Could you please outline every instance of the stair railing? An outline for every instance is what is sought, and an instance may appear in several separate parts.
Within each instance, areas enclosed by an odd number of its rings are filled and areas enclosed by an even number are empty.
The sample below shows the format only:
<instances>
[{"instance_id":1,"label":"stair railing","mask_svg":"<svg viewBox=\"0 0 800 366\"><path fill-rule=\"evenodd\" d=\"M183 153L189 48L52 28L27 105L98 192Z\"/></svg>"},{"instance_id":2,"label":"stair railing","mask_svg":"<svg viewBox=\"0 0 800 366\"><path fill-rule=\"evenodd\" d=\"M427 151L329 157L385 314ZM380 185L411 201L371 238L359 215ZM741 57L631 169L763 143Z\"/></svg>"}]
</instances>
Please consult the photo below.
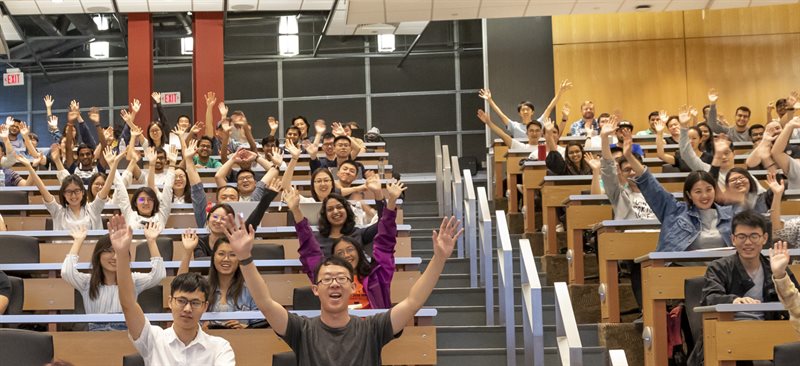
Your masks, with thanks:
<instances>
[{"instance_id":1,"label":"stair railing","mask_svg":"<svg viewBox=\"0 0 800 366\"><path fill-rule=\"evenodd\" d=\"M472 176L469 170L464 170L463 175L463 192L464 196L463 211L464 217L463 226L465 231L464 238L468 252L470 272L470 287L474 288L478 287L478 263L477 232L477 202L475 189L472 180Z\"/></svg>"},{"instance_id":2,"label":"stair railing","mask_svg":"<svg viewBox=\"0 0 800 366\"><path fill-rule=\"evenodd\" d=\"M438 216L441 217L445 216L444 205L444 200L445 198L443 188L443 161L441 140L439 135L435 135L434 138L435 164L436 192L437 196L438 208Z\"/></svg>"},{"instance_id":3,"label":"stair railing","mask_svg":"<svg viewBox=\"0 0 800 366\"><path fill-rule=\"evenodd\" d=\"M511 366L516 364L516 358L514 296L512 246L507 223L505 210L497 210L495 214L496 220L496 226L497 246L496 251L498 264L497 268L498 272L497 280L499 309L499 319L500 323L505 325L506 345L506 353L507 365Z\"/></svg>"},{"instance_id":4,"label":"stair railing","mask_svg":"<svg viewBox=\"0 0 800 366\"><path fill-rule=\"evenodd\" d=\"M492 260L493 256L492 231L492 221L488 203L487 193L485 187L481 187L477 188L478 196L478 235L480 247L480 274L481 284L485 287L486 325L490 326L495 325L494 318L494 304L493 273Z\"/></svg>"},{"instance_id":5,"label":"stair railing","mask_svg":"<svg viewBox=\"0 0 800 366\"><path fill-rule=\"evenodd\" d=\"M609 350L609 354L610 362L611 366L628 366L626 355L625 351L621 349L615 349L613 350Z\"/></svg>"},{"instance_id":6,"label":"stair railing","mask_svg":"<svg viewBox=\"0 0 800 366\"><path fill-rule=\"evenodd\" d=\"M557 282L554 284L555 292L556 330L558 349L562 365L567 366L582 366L582 344L578 330L568 288L566 282Z\"/></svg>"},{"instance_id":7,"label":"stair railing","mask_svg":"<svg viewBox=\"0 0 800 366\"><path fill-rule=\"evenodd\" d=\"M530 365L539 366L544 365L544 344L542 290L538 271L532 251L530 243L528 239L519 239L520 255L519 262L520 262L522 305L522 321L524 348L525 364Z\"/></svg>"},{"instance_id":8,"label":"stair railing","mask_svg":"<svg viewBox=\"0 0 800 366\"><path fill-rule=\"evenodd\" d=\"M444 216L451 216L453 211L451 198L452 196L452 176L451 163L448 145L442 145L442 169L443 185L442 183L443 192Z\"/></svg>"},{"instance_id":9,"label":"stair railing","mask_svg":"<svg viewBox=\"0 0 800 366\"><path fill-rule=\"evenodd\" d=\"M451 189L452 194L451 201L453 216L463 224L464 220L464 202L463 183L457 155L451 157L450 171L452 188ZM457 249L458 258L464 258L464 235L458 238Z\"/></svg>"}]
</instances>

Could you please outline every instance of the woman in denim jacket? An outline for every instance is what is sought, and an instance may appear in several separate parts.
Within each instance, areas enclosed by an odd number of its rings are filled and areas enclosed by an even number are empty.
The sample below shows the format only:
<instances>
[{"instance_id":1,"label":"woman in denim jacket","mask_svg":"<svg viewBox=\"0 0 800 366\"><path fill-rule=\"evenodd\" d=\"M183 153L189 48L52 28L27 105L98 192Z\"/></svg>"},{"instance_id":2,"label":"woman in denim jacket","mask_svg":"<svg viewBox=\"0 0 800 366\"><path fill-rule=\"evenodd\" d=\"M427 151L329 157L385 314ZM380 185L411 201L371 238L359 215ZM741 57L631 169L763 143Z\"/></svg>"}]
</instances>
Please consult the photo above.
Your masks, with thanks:
<instances>
[{"instance_id":1,"label":"woman in denim jacket","mask_svg":"<svg viewBox=\"0 0 800 366\"><path fill-rule=\"evenodd\" d=\"M708 172L698 171L690 173L683 186L684 202L678 202L633 155L631 148L632 140L628 133L623 142L624 155L637 175L636 182L646 201L662 224L656 251L664 252L673 251L683 251L726 246L731 248L731 222L733 215L732 207L715 204L716 190L716 181ZM721 142L727 144L727 139Z\"/></svg>"}]
</instances>

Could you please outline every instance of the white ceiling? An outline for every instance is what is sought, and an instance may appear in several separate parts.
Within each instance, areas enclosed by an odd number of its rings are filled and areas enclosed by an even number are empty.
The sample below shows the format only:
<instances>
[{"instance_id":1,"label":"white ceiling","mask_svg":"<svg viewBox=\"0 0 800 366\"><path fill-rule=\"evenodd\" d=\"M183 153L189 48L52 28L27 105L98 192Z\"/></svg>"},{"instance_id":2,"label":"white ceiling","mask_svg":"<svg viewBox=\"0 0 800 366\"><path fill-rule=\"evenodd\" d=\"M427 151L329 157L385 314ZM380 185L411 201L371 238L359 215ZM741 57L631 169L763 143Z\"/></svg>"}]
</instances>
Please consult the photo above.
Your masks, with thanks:
<instances>
[{"instance_id":1,"label":"white ceiling","mask_svg":"<svg viewBox=\"0 0 800 366\"><path fill-rule=\"evenodd\" d=\"M113 0L4 0L10 12L15 15L48 14L90 13L108 13L113 12ZM224 0L117 0L119 11L124 13L139 12L171 12L194 11L223 11ZM280 10L301 11L330 10L334 0L228 0L228 11L261 11Z\"/></svg>"}]
</instances>

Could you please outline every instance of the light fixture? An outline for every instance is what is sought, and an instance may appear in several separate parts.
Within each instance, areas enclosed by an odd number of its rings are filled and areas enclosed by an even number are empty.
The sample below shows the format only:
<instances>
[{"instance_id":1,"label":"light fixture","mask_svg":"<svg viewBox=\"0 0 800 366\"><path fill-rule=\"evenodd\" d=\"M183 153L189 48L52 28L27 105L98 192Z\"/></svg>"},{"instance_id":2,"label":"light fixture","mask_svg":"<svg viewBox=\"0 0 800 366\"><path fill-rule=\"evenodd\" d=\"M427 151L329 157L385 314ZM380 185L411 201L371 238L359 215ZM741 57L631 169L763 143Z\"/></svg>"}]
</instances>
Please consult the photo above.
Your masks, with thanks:
<instances>
[{"instance_id":1,"label":"light fixture","mask_svg":"<svg viewBox=\"0 0 800 366\"><path fill-rule=\"evenodd\" d=\"M109 29L109 23L108 18L101 14L97 14L92 18L97 27L98 31L104 31Z\"/></svg>"},{"instance_id":2,"label":"light fixture","mask_svg":"<svg viewBox=\"0 0 800 366\"><path fill-rule=\"evenodd\" d=\"M296 16L281 16L280 18L278 31L279 35L279 54L282 56L294 56L299 54L299 47L298 24Z\"/></svg>"},{"instance_id":3,"label":"light fixture","mask_svg":"<svg viewBox=\"0 0 800 366\"><path fill-rule=\"evenodd\" d=\"M181 54L184 55L192 55L193 53L193 46L194 44L193 37L183 37L185 38L181 38Z\"/></svg>"},{"instance_id":4,"label":"light fixture","mask_svg":"<svg viewBox=\"0 0 800 366\"><path fill-rule=\"evenodd\" d=\"M395 49L395 34L380 34L377 36L378 46L378 52L393 52Z\"/></svg>"},{"instance_id":5,"label":"light fixture","mask_svg":"<svg viewBox=\"0 0 800 366\"><path fill-rule=\"evenodd\" d=\"M95 41L90 43L90 57L97 59L107 59L109 56L109 42L105 41Z\"/></svg>"}]
</instances>

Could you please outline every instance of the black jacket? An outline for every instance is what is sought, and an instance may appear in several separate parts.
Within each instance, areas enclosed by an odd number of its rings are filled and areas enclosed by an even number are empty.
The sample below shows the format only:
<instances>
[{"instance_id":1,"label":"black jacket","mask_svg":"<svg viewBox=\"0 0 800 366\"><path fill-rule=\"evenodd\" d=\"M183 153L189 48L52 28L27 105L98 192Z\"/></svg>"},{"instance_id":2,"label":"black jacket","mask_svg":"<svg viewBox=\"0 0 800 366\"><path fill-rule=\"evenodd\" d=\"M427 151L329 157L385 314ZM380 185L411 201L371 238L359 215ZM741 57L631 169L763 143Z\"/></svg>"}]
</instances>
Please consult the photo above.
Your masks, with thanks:
<instances>
[{"instance_id":1,"label":"black jacket","mask_svg":"<svg viewBox=\"0 0 800 366\"><path fill-rule=\"evenodd\" d=\"M705 275L705 285L703 289L702 305L711 305L731 303L738 297L742 297L755 285L748 274L737 253L729 256L715 260L709 265ZM760 260L764 271L763 302L779 302L778 296L772 278L772 274L768 258L760 254ZM765 316L767 320L789 319L785 312L766 312ZM788 267L786 272L795 286L800 286Z\"/></svg>"}]
</instances>

